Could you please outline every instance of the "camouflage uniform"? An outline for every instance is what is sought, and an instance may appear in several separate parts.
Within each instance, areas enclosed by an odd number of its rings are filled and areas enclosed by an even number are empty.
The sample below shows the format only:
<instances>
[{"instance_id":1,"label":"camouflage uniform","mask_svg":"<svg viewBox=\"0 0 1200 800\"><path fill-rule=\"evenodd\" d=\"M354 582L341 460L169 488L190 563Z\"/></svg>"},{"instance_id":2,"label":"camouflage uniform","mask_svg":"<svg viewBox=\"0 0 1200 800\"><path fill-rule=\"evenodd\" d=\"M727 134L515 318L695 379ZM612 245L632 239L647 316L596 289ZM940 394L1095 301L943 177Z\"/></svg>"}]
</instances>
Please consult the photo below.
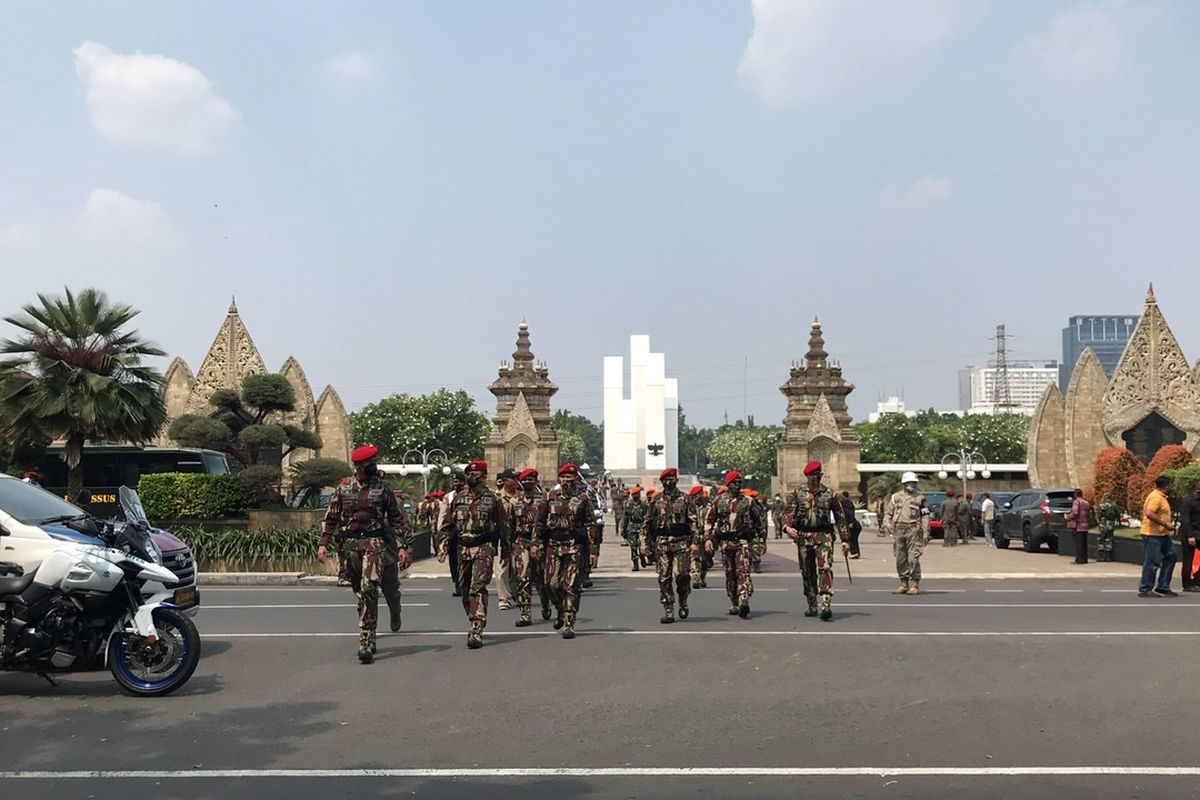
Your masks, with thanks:
<instances>
[{"instance_id":1,"label":"camouflage uniform","mask_svg":"<svg viewBox=\"0 0 1200 800\"><path fill-rule=\"evenodd\" d=\"M1097 560L1102 562L1114 560L1113 552L1115 531L1120 521L1120 512L1116 504L1109 500L1104 500L1097 510L1099 525L1097 552Z\"/></svg>"},{"instance_id":2,"label":"camouflage uniform","mask_svg":"<svg viewBox=\"0 0 1200 800\"><path fill-rule=\"evenodd\" d=\"M766 503L759 495L751 495L752 502L759 506L759 533L754 540L751 551L752 572L761 573L761 565L762 557L767 548L768 528L768 508Z\"/></svg>"},{"instance_id":3,"label":"camouflage uniform","mask_svg":"<svg viewBox=\"0 0 1200 800\"><path fill-rule=\"evenodd\" d=\"M459 571L456 588L462 596L462 602L470 624L468 639L478 642L486 626L488 606L488 586L493 576L496 547L507 534L508 520L500 499L481 483L477 489L466 489L456 494L445 515L442 525L443 536L452 535L456 538L459 560Z\"/></svg>"},{"instance_id":4,"label":"camouflage uniform","mask_svg":"<svg viewBox=\"0 0 1200 800\"><path fill-rule=\"evenodd\" d=\"M677 598L680 618L686 618L689 612L687 602L691 589L690 571L692 546L699 544L688 496L676 488L672 490L666 489L651 500L640 533L640 547L654 554L660 592L660 600L664 609L663 621L673 621Z\"/></svg>"},{"instance_id":5,"label":"camouflage uniform","mask_svg":"<svg viewBox=\"0 0 1200 800\"><path fill-rule=\"evenodd\" d=\"M707 588L706 576L713 565L713 556L702 547L698 556L693 557L691 566L692 589ZM700 539L701 545L703 544L706 517L709 505L709 499L704 493L691 498L693 522L696 536Z\"/></svg>"},{"instance_id":6,"label":"camouflage uniform","mask_svg":"<svg viewBox=\"0 0 1200 800\"><path fill-rule=\"evenodd\" d=\"M891 497L885 510L884 529L895 537L894 548L897 572L901 583L897 593L902 590L914 594L918 593L921 576L920 558L929 535L929 511L924 494L918 491L908 492L902 489Z\"/></svg>"},{"instance_id":7,"label":"camouflage uniform","mask_svg":"<svg viewBox=\"0 0 1200 800\"><path fill-rule=\"evenodd\" d=\"M815 490L805 487L794 490L788 496L783 514L783 525L797 530L799 534L796 542L804 592L808 607L806 616L813 616L831 609L835 533L842 542L848 541L849 531L844 509L840 500L831 489L822 485Z\"/></svg>"},{"instance_id":8,"label":"camouflage uniform","mask_svg":"<svg viewBox=\"0 0 1200 800\"><path fill-rule=\"evenodd\" d=\"M640 493L631 496L623 502L623 509L621 521L619 528L630 549L633 570L638 572L642 559L640 552L640 537L642 526L648 512L648 505L640 500Z\"/></svg>"},{"instance_id":9,"label":"camouflage uniform","mask_svg":"<svg viewBox=\"0 0 1200 800\"><path fill-rule=\"evenodd\" d=\"M513 584L513 596L520 614L518 625L522 627L530 623L532 595L535 586L540 598L543 619L549 619L549 600L544 583L543 559L530 557L530 547L540 545L539 528L546 502L544 494L536 489L532 492L522 492L508 500L508 510L513 533L511 546L509 574Z\"/></svg>"},{"instance_id":10,"label":"camouflage uniform","mask_svg":"<svg viewBox=\"0 0 1200 800\"><path fill-rule=\"evenodd\" d=\"M586 556L587 548L596 535L594 512L588 496L585 492L567 493L555 488L549 494L546 500L540 534L545 552L544 559L545 584L549 599L557 612L556 628L566 626L567 630L573 630L580 603L582 575L581 562Z\"/></svg>"},{"instance_id":11,"label":"camouflage uniform","mask_svg":"<svg viewBox=\"0 0 1200 800\"><path fill-rule=\"evenodd\" d=\"M784 532L783 513L786 506L786 502L781 496L777 494L771 504L772 522L775 529L775 538L778 539L784 537Z\"/></svg>"},{"instance_id":12,"label":"camouflage uniform","mask_svg":"<svg viewBox=\"0 0 1200 800\"><path fill-rule=\"evenodd\" d=\"M958 543L960 536L959 522L960 518L959 511L960 500L956 497L946 497L941 507L941 518L943 534L942 547L955 547Z\"/></svg>"},{"instance_id":13,"label":"camouflage uniform","mask_svg":"<svg viewBox=\"0 0 1200 800\"><path fill-rule=\"evenodd\" d=\"M400 609L399 573L397 561L399 549L409 549L411 541L406 519L391 486L383 476L377 474L360 481L355 477L344 479L331 496L318 545L328 547L331 538L336 536L341 545L347 576L356 597L359 622L359 649L375 652L379 593L382 586L390 608Z\"/></svg>"},{"instance_id":14,"label":"camouflage uniform","mask_svg":"<svg viewBox=\"0 0 1200 800\"><path fill-rule=\"evenodd\" d=\"M706 543L711 542L721 549L725 576L726 590L732 604L729 614L749 615L749 600L753 593L753 586L751 574L751 552L754 541L761 533L761 505L738 492L727 491L710 504L706 515L705 528Z\"/></svg>"}]
</instances>

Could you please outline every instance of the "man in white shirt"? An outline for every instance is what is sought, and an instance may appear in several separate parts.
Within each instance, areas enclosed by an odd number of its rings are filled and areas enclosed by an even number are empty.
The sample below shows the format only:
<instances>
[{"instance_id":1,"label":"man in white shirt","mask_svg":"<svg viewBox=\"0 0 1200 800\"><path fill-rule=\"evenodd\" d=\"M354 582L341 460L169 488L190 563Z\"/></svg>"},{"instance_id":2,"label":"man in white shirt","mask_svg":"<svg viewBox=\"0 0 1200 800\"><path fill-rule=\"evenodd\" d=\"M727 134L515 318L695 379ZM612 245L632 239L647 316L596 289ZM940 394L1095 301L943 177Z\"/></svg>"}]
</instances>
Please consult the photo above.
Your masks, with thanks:
<instances>
[{"instance_id":1,"label":"man in white shirt","mask_svg":"<svg viewBox=\"0 0 1200 800\"><path fill-rule=\"evenodd\" d=\"M985 492L983 495L983 500L981 504L981 520L987 545L994 547L993 529L995 518L995 505L989 493Z\"/></svg>"}]
</instances>

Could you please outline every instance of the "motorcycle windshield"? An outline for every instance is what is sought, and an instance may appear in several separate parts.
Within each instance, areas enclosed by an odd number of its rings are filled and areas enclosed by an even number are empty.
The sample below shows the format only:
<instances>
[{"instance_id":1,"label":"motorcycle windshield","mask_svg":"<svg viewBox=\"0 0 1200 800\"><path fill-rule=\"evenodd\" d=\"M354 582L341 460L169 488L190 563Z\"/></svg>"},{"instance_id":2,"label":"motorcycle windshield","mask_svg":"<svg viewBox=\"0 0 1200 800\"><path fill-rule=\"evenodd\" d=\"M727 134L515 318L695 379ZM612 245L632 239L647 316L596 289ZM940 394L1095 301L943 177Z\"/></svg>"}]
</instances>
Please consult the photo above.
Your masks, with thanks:
<instances>
[{"instance_id":1,"label":"motorcycle windshield","mask_svg":"<svg viewBox=\"0 0 1200 800\"><path fill-rule=\"evenodd\" d=\"M136 491L125 486L120 486L119 491L120 505L127 521L135 524L140 523L148 527L149 521Z\"/></svg>"}]
</instances>

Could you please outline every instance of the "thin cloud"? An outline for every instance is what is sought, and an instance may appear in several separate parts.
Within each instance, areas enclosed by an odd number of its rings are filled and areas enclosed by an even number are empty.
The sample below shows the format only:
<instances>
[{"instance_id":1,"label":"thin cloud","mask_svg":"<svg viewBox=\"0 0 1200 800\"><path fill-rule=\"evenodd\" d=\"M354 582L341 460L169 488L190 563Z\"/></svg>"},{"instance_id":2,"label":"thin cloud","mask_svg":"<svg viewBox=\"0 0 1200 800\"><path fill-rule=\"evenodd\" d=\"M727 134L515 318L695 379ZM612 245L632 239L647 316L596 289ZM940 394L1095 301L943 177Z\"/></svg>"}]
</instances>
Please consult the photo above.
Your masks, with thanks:
<instances>
[{"instance_id":1,"label":"thin cloud","mask_svg":"<svg viewBox=\"0 0 1200 800\"><path fill-rule=\"evenodd\" d=\"M159 203L135 198L113 189L97 188L90 193L79 221L79 232L85 242L107 248L133 251L144 250L159 250L171 247L176 242L178 234L176 227Z\"/></svg>"},{"instance_id":2,"label":"thin cloud","mask_svg":"<svg viewBox=\"0 0 1200 800\"><path fill-rule=\"evenodd\" d=\"M740 76L769 104L812 103L906 77L916 71L936 47L966 27L976 15L978 4L972 0L905 0L901 2L878 2L874 0L751 0L755 26L739 66Z\"/></svg>"},{"instance_id":3,"label":"thin cloud","mask_svg":"<svg viewBox=\"0 0 1200 800\"><path fill-rule=\"evenodd\" d=\"M364 51L358 50L352 50L329 57L320 63L317 68L318 73L325 79L343 83L360 83L370 80L377 75L377 67L374 58Z\"/></svg>"},{"instance_id":4,"label":"thin cloud","mask_svg":"<svg viewBox=\"0 0 1200 800\"><path fill-rule=\"evenodd\" d=\"M951 179L932 176L925 176L906 186L888 186L875 197L875 205L882 215L891 219L912 219L923 215L935 208L950 202L954 195L954 185Z\"/></svg>"},{"instance_id":5,"label":"thin cloud","mask_svg":"<svg viewBox=\"0 0 1200 800\"><path fill-rule=\"evenodd\" d=\"M1022 43L1017 52L1019 58L1037 71L1058 90L1070 95L1096 92L1124 74L1129 66L1129 50L1119 14L1115 8L1100 6L1075 6L1057 14L1047 27Z\"/></svg>"},{"instance_id":6,"label":"thin cloud","mask_svg":"<svg viewBox=\"0 0 1200 800\"><path fill-rule=\"evenodd\" d=\"M87 41L74 50L76 73L86 92L86 102L92 124L101 135L115 142L159 147L189 155L208 154L221 144L239 118L238 113L216 90L203 73L186 63L161 55L115 53L104 45Z\"/></svg>"}]
</instances>

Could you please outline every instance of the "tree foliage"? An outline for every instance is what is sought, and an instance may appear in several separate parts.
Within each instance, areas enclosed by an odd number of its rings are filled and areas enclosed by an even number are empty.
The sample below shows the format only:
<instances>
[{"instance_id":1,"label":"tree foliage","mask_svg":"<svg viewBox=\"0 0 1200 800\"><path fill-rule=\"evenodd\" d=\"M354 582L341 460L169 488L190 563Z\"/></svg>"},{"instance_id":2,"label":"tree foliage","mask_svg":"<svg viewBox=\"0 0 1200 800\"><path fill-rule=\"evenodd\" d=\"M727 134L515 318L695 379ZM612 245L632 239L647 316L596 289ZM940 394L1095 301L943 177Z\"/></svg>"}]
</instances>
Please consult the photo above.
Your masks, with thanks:
<instances>
[{"instance_id":1,"label":"tree foliage","mask_svg":"<svg viewBox=\"0 0 1200 800\"><path fill-rule=\"evenodd\" d=\"M768 485L776 470L776 443L783 429L777 426L757 427L746 427L726 426L718 431L707 449L708 460L719 470L736 469L744 475L754 476L750 481L756 485Z\"/></svg>"},{"instance_id":2,"label":"tree foliage","mask_svg":"<svg viewBox=\"0 0 1200 800\"><path fill-rule=\"evenodd\" d=\"M560 409L553 416L552 425L563 445L563 453L560 457L561 461L579 464L586 463L594 470L602 470L604 455L603 428L585 416ZM582 443L582 452L578 451L573 437L577 437ZM576 457L576 459L567 458L568 444Z\"/></svg>"},{"instance_id":3,"label":"tree foliage","mask_svg":"<svg viewBox=\"0 0 1200 800\"><path fill-rule=\"evenodd\" d=\"M573 463L577 465L583 463L588 463L586 444L582 435L575 431L570 429L556 432L560 445L560 462L565 463Z\"/></svg>"},{"instance_id":4,"label":"tree foliage","mask_svg":"<svg viewBox=\"0 0 1200 800\"><path fill-rule=\"evenodd\" d=\"M30 435L65 438L64 456L68 466L68 496L74 496L82 486L81 458L85 441L102 439L142 444L156 436L167 416L161 393L163 374L142 362L145 358L166 354L127 326L139 313L130 306L111 303L103 291L88 288L77 295L66 289L63 296L38 295L38 303L24 306L21 314L4 319L20 331L18 337L0 342L0 351L10 357L0 362L0 428L6 441L18 445Z\"/></svg>"},{"instance_id":5,"label":"tree foliage","mask_svg":"<svg viewBox=\"0 0 1200 800\"><path fill-rule=\"evenodd\" d=\"M355 445L372 444L379 448L381 461L400 463L409 449L428 450L436 448L443 450L452 462L460 463L482 456L484 443L492 425L486 415L476 410L474 401L466 391L440 389L432 394L417 396L396 394L366 406L349 416Z\"/></svg>"},{"instance_id":6,"label":"tree foliage","mask_svg":"<svg viewBox=\"0 0 1200 800\"><path fill-rule=\"evenodd\" d=\"M1178 470L1183 470L1197 460L1185 446L1174 444L1169 444L1161 447L1148 464L1143 475L1130 481L1129 491L1129 508L1140 510L1146 498L1154 487L1155 480L1161 475ZM1173 485L1177 480L1172 476Z\"/></svg>"},{"instance_id":7,"label":"tree foliage","mask_svg":"<svg viewBox=\"0 0 1200 800\"><path fill-rule=\"evenodd\" d=\"M213 410L209 415L185 414L172 422L168 429L168 436L180 446L219 450L231 456L236 463L246 468L259 465L271 467L282 476L281 466L283 459L298 449L320 449L321 439L312 431L281 421L279 416L295 410L295 391L284 375L273 373L248 375L243 381L240 392L232 389L218 389L208 398Z\"/></svg>"},{"instance_id":8,"label":"tree foliage","mask_svg":"<svg viewBox=\"0 0 1200 800\"><path fill-rule=\"evenodd\" d=\"M862 462L867 463L939 463L944 455L957 453L961 448L982 454L989 463L1023 463L1026 459L1029 418L1018 414L960 416L939 413L931 408L911 417L901 414L885 414L876 423L864 422L854 426L862 447Z\"/></svg>"},{"instance_id":9,"label":"tree foliage","mask_svg":"<svg viewBox=\"0 0 1200 800\"><path fill-rule=\"evenodd\" d=\"M709 429L699 429L687 423L684 411L681 406L678 411L678 462L681 469L688 472L699 473L704 469L708 461L707 450L716 435L716 431Z\"/></svg>"}]
</instances>

